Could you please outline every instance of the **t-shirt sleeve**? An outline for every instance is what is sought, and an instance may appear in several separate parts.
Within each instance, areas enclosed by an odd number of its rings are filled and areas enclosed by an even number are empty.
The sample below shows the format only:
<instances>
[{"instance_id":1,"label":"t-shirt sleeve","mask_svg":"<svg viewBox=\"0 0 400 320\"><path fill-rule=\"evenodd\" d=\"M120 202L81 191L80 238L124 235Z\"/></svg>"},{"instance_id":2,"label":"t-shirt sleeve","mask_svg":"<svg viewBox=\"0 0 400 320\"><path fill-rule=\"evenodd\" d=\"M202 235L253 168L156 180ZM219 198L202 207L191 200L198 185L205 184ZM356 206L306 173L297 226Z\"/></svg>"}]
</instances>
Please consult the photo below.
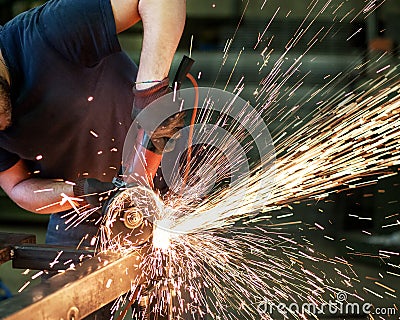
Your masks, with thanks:
<instances>
[{"instance_id":1,"label":"t-shirt sleeve","mask_svg":"<svg viewBox=\"0 0 400 320\"><path fill-rule=\"evenodd\" d=\"M43 6L39 16L39 25L44 36L49 44L65 57L73 62L91 66L96 64L103 58L113 53L122 51L117 36L115 23L110 0L51 0Z\"/></svg>"},{"instance_id":2,"label":"t-shirt sleeve","mask_svg":"<svg viewBox=\"0 0 400 320\"><path fill-rule=\"evenodd\" d=\"M8 151L2 148L0 148L0 172L2 172L10 168L20 160L19 156Z\"/></svg>"}]
</instances>

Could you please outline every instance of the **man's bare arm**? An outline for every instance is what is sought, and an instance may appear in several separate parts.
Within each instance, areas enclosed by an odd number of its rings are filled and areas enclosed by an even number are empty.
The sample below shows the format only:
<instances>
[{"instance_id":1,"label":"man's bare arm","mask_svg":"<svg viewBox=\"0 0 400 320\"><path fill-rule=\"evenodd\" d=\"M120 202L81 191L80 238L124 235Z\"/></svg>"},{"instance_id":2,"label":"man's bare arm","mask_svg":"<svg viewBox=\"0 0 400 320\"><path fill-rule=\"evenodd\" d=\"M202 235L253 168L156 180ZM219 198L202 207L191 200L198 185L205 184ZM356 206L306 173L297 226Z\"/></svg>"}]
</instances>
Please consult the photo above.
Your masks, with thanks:
<instances>
[{"instance_id":1,"label":"man's bare arm","mask_svg":"<svg viewBox=\"0 0 400 320\"><path fill-rule=\"evenodd\" d=\"M141 19L143 24L143 40L136 86L137 89L144 89L155 84L147 81L162 80L168 75L172 61L184 29L186 17L186 0L134 0L130 1L122 0L111 0L118 33L133 25Z\"/></svg>"},{"instance_id":2,"label":"man's bare arm","mask_svg":"<svg viewBox=\"0 0 400 320\"><path fill-rule=\"evenodd\" d=\"M145 82L153 80L162 80L168 75L171 63L182 34L186 18L186 0L111 0L117 31L122 32L142 19L144 31L142 49L137 79L137 89L144 89L154 84ZM62 201L62 194L73 197L73 188L71 184L59 181L32 178L21 159L17 164L5 171L0 173L0 186L14 202L26 210L38 213L53 213L71 209L71 205L67 202L61 205Z\"/></svg>"},{"instance_id":3,"label":"man's bare arm","mask_svg":"<svg viewBox=\"0 0 400 320\"><path fill-rule=\"evenodd\" d=\"M30 174L25 165L23 160L19 160L15 165L7 170L0 173L0 186L9 197L18 205L24 209L35 213L44 214L59 212L71 209L72 207L68 201L65 201L65 196L69 197L73 197L73 185L62 181L57 181L46 179L31 178Z\"/></svg>"}]
</instances>

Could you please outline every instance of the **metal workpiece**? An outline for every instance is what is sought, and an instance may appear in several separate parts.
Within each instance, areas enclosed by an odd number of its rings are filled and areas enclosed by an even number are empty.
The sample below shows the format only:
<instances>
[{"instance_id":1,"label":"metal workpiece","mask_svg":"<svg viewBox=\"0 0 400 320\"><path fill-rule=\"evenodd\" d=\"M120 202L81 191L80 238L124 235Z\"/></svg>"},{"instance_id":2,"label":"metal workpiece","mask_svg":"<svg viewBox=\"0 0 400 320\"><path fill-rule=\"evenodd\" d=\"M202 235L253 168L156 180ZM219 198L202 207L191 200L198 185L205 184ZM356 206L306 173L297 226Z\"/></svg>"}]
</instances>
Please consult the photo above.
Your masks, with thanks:
<instances>
[{"instance_id":1,"label":"metal workpiece","mask_svg":"<svg viewBox=\"0 0 400 320\"><path fill-rule=\"evenodd\" d=\"M74 247L66 247L51 245L29 244L20 244L12 247L12 267L19 269L48 270L54 271L65 270L74 266L82 262L87 259L94 257L96 252L92 249L77 249Z\"/></svg>"},{"instance_id":2,"label":"metal workpiece","mask_svg":"<svg viewBox=\"0 0 400 320\"><path fill-rule=\"evenodd\" d=\"M27 288L19 294L0 303L0 320L25 320L29 319L42 320L77 320L82 319L133 289L146 280L140 267L143 258L147 253L150 247L144 247L125 255L111 252L100 253L94 257L84 261L75 268L56 275L31 288Z\"/></svg>"},{"instance_id":3,"label":"metal workpiece","mask_svg":"<svg viewBox=\"0 0 400 320\"><path fill-rule=\"evenodd\" d=\"M105 242L100 253L92 249L45 245L30 245L29 242L35 242L29 237L16 237L10 233L0 244L4 244L4 261L11 260L14 268L43 270L41 283L31 287L27 286L22 292L0 303L0 319L7 320L24 320L28 319L43 320L78 320L84 318L112 302L129 291L134 290L139 286L152 280L148 270L142 270L142 262L151 250L151 240L153 229L153 219L161 209L161 202L148 188L136 186L119 191L108 203L105 222L101 227Z\"/></svg>"},{"instance_id":4,"label":"metal workpiece","mask_svg":"<svg viewBox=\"0 0 400 320\"><path fill-rule=\"evenodd\" d=\"M14 253L13 249L16 245L25 244L32 244L36 243L36 236L32 234L18 234L12 233L0 232L0 264L1 264L8 261L12 259Z\"/></svg>"}]
</instances>

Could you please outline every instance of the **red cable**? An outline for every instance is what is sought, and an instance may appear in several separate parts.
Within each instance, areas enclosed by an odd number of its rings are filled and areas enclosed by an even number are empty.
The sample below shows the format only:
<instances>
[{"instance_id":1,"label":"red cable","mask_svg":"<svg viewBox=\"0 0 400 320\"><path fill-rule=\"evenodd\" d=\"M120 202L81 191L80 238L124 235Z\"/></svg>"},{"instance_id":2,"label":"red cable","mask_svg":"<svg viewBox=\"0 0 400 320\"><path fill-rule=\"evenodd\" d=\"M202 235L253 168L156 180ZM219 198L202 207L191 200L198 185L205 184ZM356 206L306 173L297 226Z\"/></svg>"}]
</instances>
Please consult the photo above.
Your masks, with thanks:
<instances>
[{"instance_id":1,"label":"red cable","mask_svg":"<svg viewBox=\"0 0 400 320\"><path fill-rule=\"evenodd\" d=\"M141 291L142 287L142 285L140 285L136 287L135 292L134 292L132 297L127 304L122 312L116 320L122 320L125 316L128 311L129 307L131 307L131 306L137 298Z\"/></svg>"},{"instance_id":2,"label":"red cable","mask_svg":"<svg viewBox=\"0 0 400 320\"><path fill-rule=\"evenodd\" d=\"M198 84L194 77L189 73L187 73L187 77L192 83L195 90L195 100L193 108L193 111L191 119L189 133L188 142L187 157L184 175L183 179L183 183L181 191L181 194L187 182L188 177L190 169L190 163L192 155L192 150L193 134L195 121L197 113L199 97Z\"/></svg>"}]
</instances>

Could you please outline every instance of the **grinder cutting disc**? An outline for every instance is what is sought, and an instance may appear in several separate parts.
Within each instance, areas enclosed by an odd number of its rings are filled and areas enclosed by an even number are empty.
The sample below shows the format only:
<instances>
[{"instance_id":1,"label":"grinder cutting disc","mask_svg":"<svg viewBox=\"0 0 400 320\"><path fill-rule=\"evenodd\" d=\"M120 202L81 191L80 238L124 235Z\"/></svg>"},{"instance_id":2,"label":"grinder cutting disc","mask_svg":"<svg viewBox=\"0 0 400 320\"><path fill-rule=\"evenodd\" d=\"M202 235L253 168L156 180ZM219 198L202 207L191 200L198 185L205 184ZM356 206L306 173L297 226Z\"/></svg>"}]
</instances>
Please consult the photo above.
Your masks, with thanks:
<instances>
[{"instance_id":1,"label":"grinder cutting disc","mask_svg":"<svg viewBox=\"0 0 400 320\"><path fill-rule=\"evenodd\" d=\"M106 209L106 217L104 225L102 226L107 244L107 247L111 248L115 247L120 248L122 247L128 249L138 247L149 241L152 235L153 229L153 220L158 217L162 208L162 201L156 196L152 190L142 186L134 186L125 189L116 194L109 202Z\"/></svg>"}]
</instances>

